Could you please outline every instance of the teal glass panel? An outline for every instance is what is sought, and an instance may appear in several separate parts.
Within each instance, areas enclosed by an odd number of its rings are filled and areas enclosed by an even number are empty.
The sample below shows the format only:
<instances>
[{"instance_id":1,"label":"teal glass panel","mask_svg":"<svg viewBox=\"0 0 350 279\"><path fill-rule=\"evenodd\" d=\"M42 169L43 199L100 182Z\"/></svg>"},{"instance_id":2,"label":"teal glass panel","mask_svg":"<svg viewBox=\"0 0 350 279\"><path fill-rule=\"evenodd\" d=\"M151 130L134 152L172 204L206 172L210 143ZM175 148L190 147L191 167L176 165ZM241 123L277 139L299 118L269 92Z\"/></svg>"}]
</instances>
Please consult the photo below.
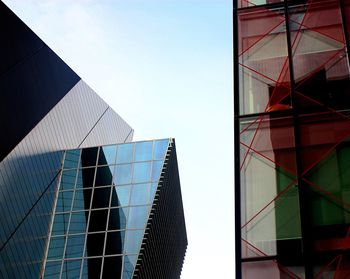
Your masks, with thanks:
<instances>
[{"instance_id":1,"label":"teal glass panel","mask_svg":"<svg viewBox=\"0 0 350 279\"><path fill-rule=\"evenodd\" d=\"M129 185L125 185L127 186L117 186L112 188L111 201L111 207L123 206L127 206L129 205L130 193L131 186Z\"/></svg>"},{"instance_id":2,"label":"teal glass panel","mask_svg":"<svg viewBox=\"0 0 350 279\"><path fill-rule=\"evenodd\" d=\"M132 173L132 164L125 164L121 165L117 165L116 168L115 175L113 179L114 184L120 185L123 184L129 184L131 183Z\"/></svg>"},{"instance_id":3,"label":"teal glass panel","mask_svg":"<svg viewBox=\"0 0 350 279\"><path fill-rule=\"evenodd\" d=\"M65 156L64 164L63 167L64 169L77 168L78 166L80 155L80 149L76 149L78 150L70 150L66 151Z\"/></svg>"},{"instance_id":4,"label":"teal glass panel","mask_svg":"<svg viewBox=\"0 0 350 279\"><path fill-rule=\"evenodd\" d=\"M105 254L108 255L115 255L122 254L123 252L125 237L125 231L123 230L124 231L108 232L107 235Z\"/></svg>"},{"instance_id":5,"label":"teal glass panel","mask_svg":"<svg viewBox=\"0 0 350 279\"><path fill-rule=\"evenodd\" d=\"M77 170L64 170L62 173L60 188L60 190L66 190L73 189L74 187L76 178Z\"/></svg>"},{"instance_id":6,"label":"teal glass panel","mask_svg":"<svg viewBox=\"0 0 350 279\"><path fill-rule=\"evenodd\" d=\"M64 261L63 265L62 276L61 278L64 279L72 279L79 278L80 274L81 264L82 260L81 259L79 260L72 260Z\"/></svg>"},{"instance_id":7,"label":"teal glass panel","mask_svg":"<svg viewBox=\"0 0 350 279\"><path fill-rule=\"evenodd\" d=\"M136 184L132 186L132 190L130 200L130 204L131 206L136 205L141 205L148 204L150 200L149 201L150 185L152 185L148 183L146 184Z\"/></svg>"},{"instance_id":8,"label":"teal glass panel","mask_svg":"<svg viewBox=\"0 0 350 279\"><path fill-rule=\"evenodd\" d=\"M126 230L126 236L125 249L125 253L130 254L136 254L139 252L141 245L144 233L144 230Z\"/></svg>"},{"instance_id":9,"label":"teal glass panel","mask_svg":"<svg viewBox=\"0 0 350 279\"><path fill-rule=\"evenodd\" d=\"M160 179L160 175L163 167L163 161L153 161L152 168L152 175L151 180L154 181L158 181Z\"/></svg>"},{"instance_id":10,"label":"teal glass panel","mask_svg":"<svg viewBox=\"0 0 350 279\"><path fill-rule=\"evenodd\" d=\"M76 190L75 193L73 204L73 211L78 210L86 210L90 208L90 204L92 193L92 189L79 189L81 190Z\"/></svg>"},{"instance_id":11,"label":"teal glass panel","mask_svg":"<svg viewBox=\"0 0 350 279\"><path fill-rule=\"evenodd\" d=\"M70 211L71 209L73 195L73 191L65 191L63 192L59 192L59 193L56 206L56 212L63 212Z\"/></svg>"},{"instance_id":12,"label":"teal glass panel","mask_svg":"<svg viewBox=\"0 0 350 279\"><path fill-rule=\"evenodd\" d=\"M82 169L79 169L78 172L76 183L76 189L80 189L83 188L83 182L82 173Z\"/></svg>"},{"instance_id":13,"label":"teal glass panel","mask_svg":"<svg viewBox=\"0 0 350 279\"><path fill-rule=\"evenodd\" d=\"M116 164L123 163L129 163L133 161L134 145L134 143L129 143L131 144L124 144L118 145L117 156Z\"/></svg>"},{"instance_id":14,"label":"teal glass panel","mask_svg":"<svg viewBox=\"0 0 350 279\"><path fill-rule=\"evenodd\" d=\"M121 208L114 208L110 209L110 212L108 226L108 230L116 230L125 229L126 227L126 222L128 214L129 208L127 207L123 207Z\"/></svg>"},{"instance_id":15,"label":"teal glass panel","mask_svg":"<svg viewBox=\"0 0 350 279\"><path fill-rule=\"evenodd\" d=\"M75 233L85 233L86 231L86 226L88 215L88 211L81 211L79 212L72 212L71 217L69 232L70 234Z\"/></svg>"},{"instance_id":16,"label":"teal glass panel","mask_svg":"<svg viewBox=\"0 0 350 279\"><path fill-rule=\"evenodd\" d=\"M133 276L134 269L136 265L137 257L138 256L132 255L127 255L129 256L124 256L123 270L123 274L122 279L131 279Z\"/></svg>"},{"instance_id":17,"label":"teal glass panel","mask_svg":"<svg viewBox=\"0 0 350 279\"><path fill-rule=\"evenodd\" d=\"M154 154L153 159L156 160L164 160L166 152L167 152L169 143L169 139L165 139L163 140L159 140L154 142Z\"/></svg>"},{"instance_id":18,"label":"teal glass panel","mask_svg":"<svg viewBox=\"0 0 350 279\"><path fill-rule=\"evenodd\" d=\"M128 229L142 229L146 227L147 219L148 221L149 210L150 206L138 206L134 207L130 207L129 212L128 221L127 225Z\"/></svg>"},{"instance_id":19,"label":"teal glass panel","mask_svg":"<svg viewBox=\"0 0 350 279\"><path fill-rule=\"evenodd\" d=\"M67 213L69 214L55 214L54 222L52 228L52 235L62 235L66 233L68 228L69 216L71 214Z\"/></svg>"},{"instance_id":20,"label":"teal glass panel","mask_svg":"<svg viewBox=\"0 0 350 279\"><path fill-rule=\"evenodd\" d=\"M116 160L117 145L110 145L108 146L104 146L100 148L98 164L101 165L107 165L115 164Z\"/></svg>"},{"instance_id":21,"label":"teal glass panel","mask_svg":"<svg viewBox=\"0 0 350 279\"><path fill-rule=\"evenodd\" d=\"M133 177L133 183L139 183L146 182L150 181L151 167L151 162L144 162L140 163L136 163L134 164Z\"/></svg>"},{"instance_id":22,"label":"teal glass panel","mask_svg":"<svg viewBox=\"0 0 350 279\"><path fill-rule=\"evenodd\" d=\"M135 148L135 161L147 161L152 160L152 153L153 143L152 141L149 141L145 142L140 142L136 143Z\"/></svg>"},{"instance_id":23,"label":"teal glass panel","mask_svg":"<svg viewBox=\"0 0 350 279\"><path fill-rule=\"evenodd\" d=\"M48 259L61 259L63 258L63 254L65 242L66 237L51 237L48 253Z\"/></svg>"},{"instance_id":24,"label":"teal glass panel","mask_svg":"<svg viewBox=\"0 0 350 279\"><path fill-rule=\"evenodd\" d=\"M61 269L62 261L55 261L53 262L46 262L45 268L45 272L44 277L46 279L55 279L59 278L60 273Z\"/></svg>"},{"instance_id":25,"label":"teal glass panel","mask_svg":"<svg viewBox=\"0 0 350 279\"><path fill-rule=\"evenodd\" d=\"M65 258L76 258L81 257L83 256L83 252L85 239L85 234L80 234L82 235L72 235L68 236L67 245L65 254Z\"/></svg>"}]
</instances>

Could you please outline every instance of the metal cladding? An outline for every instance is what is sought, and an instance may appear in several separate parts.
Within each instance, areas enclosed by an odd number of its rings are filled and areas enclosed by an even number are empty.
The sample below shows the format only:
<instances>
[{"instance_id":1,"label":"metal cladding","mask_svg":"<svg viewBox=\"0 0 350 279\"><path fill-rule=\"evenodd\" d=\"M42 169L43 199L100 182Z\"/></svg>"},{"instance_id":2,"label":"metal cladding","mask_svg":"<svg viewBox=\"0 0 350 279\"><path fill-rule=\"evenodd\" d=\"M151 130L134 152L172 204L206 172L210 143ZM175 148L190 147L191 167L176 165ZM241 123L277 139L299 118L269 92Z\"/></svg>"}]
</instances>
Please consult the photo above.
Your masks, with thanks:
<instances>
[{"instance_id":1,"label":"metal cladding","mask_svg":"<svg viewBox=\"0 0 350 279\"><path fill-rule=\"evenodd\" d=\"M171 167L167 167L163 160L169 144L169 139L154 143L153 160L143 160L146 153L142 150L153 143L129 143L133 137L133 129L115 112L12 12L0 0L0 128L2 132L0 142L0 278L105 278L110 278L111 273L117 278L132 278L142 255L141 246L146 229L153 230L148 225L149 210L157 204L153 200L156 191L166 197L170 188L175 193L174 200L160 207L177 214L177 222L182 224L177 247L173 243L163 246L158 243L158 239L149 241L147 251L154 251L156 258L158 252L154 250L153 243L160 249L175 249L176 253L166 257L167 263L163 268L169 270L170 265L179 278L187 241L178 179L157 191L162 168L166 176L179 175L173 159L169 160ZM135 162L109 164L111 143L115 147L120 144L125 147L135 146ZM169 229L174 229L172 223L163 223L170 228L162 228L159 235L160 239L171 237ZM74 189L64 189L72 182L70 173L74 172L82 174L74 177ZM149 183L141 183L137 178L142 180L147 170L151 170ZM94 154L100 156L94 167L90 161ZM176 157L175 147L171 145L169 152L171 158ZM82 165L73 166L74 158L81 158ZM129 200L124 199L127 189L133 198ZM106 228L102 220L108 216L110 222ZM114 165L119 174L110 173ZM146 199L150 201L146 204L136 204ZM120 250L124 243L128 250ZM122 215L130 217L123 222ZM144 193L147 188L153 195ZM64 227L69 223L77 226ZM141 258L146 263L152 260ZM160 160L161 151L165 152ZM77 259L81 250L80 261ZM144 270L138 266L137 271ZM107 156L101 157L104 151ZM132 177L133 181L125 182ZM113 165L110 169L105 165ZM84 224L86 231L82 231Z\"/></svg>"},{"instance_id":2,"label":"metal cladding","mask_svg":"<svg viewBox=\"0 0 350 279\"><path fill-rule=\"evenodd\" d=\"M350 2L342 0L268 1L240 0L234 2L235 144L236 156L235 161L236 235L236 278L349 278L350 270L349 246L350 226L350 197L349 193L350 177L349 167L350 153L350 77L349 58Z\"/></svg>"}]
</instances>

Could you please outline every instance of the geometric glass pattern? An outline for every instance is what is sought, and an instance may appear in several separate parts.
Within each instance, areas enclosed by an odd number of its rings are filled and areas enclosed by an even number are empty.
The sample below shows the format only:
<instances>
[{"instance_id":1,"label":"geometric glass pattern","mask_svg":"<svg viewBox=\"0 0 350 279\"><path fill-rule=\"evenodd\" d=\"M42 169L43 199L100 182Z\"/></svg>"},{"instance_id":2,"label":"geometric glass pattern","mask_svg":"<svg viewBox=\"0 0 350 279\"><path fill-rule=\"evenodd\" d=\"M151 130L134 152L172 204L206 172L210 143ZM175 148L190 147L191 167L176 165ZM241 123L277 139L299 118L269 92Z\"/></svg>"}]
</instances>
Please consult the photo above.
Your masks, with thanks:
<instances>
[{"instance_id":1,"label":"geometric glass pattern","mask_svg":"<svg viewBox=\"0 0 350 279\"><path fill-rule=\"evenodd\" d=\"M128 279L133 277L134 272L151 209L161 176L162 170L171 139L158 140L137 142L88 148L69 150L65 151L58 189L56 196L56 204L53 216L43 278L112 278Z\"/></svg>"},{"instance_id":2,"label":"geometric glass pattern","mask_svg":"<svg viewBox=\"0 0 350 279\"><path fill-rule=\"evenodd\" d=\"M235 165L236 237L236 278L350 278L350 173L350 69L349 65L350 37L350 0L285 0L236 0L234 4L234 61L235 139L236 161Z\"/></svg>"}]
</instances>

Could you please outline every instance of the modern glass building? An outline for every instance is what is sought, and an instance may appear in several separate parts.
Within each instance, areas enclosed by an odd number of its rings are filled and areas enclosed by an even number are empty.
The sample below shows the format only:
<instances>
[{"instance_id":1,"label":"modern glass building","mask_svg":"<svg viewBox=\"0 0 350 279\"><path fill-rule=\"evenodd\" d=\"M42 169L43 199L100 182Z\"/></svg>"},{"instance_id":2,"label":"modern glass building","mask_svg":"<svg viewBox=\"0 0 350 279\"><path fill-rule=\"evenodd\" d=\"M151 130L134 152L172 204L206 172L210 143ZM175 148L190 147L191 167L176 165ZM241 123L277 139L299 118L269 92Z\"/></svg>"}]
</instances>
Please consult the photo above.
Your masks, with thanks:
<instances>
[{"instance_id":1,"label":"modern glass building","mask_svg":"<svg viewBox=\"0 0 350 279\"><path fill-rule=\"evenodd\" d=\"M0 278L174 278L179 278L187 245L187 241L175 147L175 141L171 139L132 143L133 129L115 112L71 69L7 7L0 1L0 218Z\"/></svg>"},{"instance_id":2,"label":"modern glass building","mask_svg":"<svg viewBox=\"0 0 350 279\"><path fill-rule=\"evenodd\" d=\"M167 273L162 274L155 269L163 269L161 261L175 261L176 258L183 259L186 247L185 227L181 203L181 194L179 184L174 141L170 139L153 141L139 142L71 150L66 151L63 166L60 175L54 214L51 214L50 238L43 273L43 278L128 278L140 277L141 273L146 278L177 278L180 271L175 268ZM164 213L172 215L172 220L168 220L167 228L172 231L171 238L164 230L158 232L156 236L165 239L166 243L152 240L149 234L158 225L153 222L163 222L158 215L159 206L163 206ZM169 203L164 201L169 193L174 201L178 204L177 208L172 208ZM158 260L153 263L142 254L153 254L154 250L158 252L152 256ZM174 176L173 180L166 179L170 174ZM155 265L148 270L147 264ZM177 256L168 256L170 251ZM177 241L172 241L173 236Z\"/></svg>"},{"instance_id":3,"label":"modern glass building","mask_svg":"<svg viewBox=\"0 0 350 279\"><path fill-rule=\"evenodd\" d=\"M304 0L276 1L234 0L234 48L235 154L236 236L236 278L350 278L350 142L350 93L349 70L350 2L345 0Z\"/></svg>"}]
</instances>

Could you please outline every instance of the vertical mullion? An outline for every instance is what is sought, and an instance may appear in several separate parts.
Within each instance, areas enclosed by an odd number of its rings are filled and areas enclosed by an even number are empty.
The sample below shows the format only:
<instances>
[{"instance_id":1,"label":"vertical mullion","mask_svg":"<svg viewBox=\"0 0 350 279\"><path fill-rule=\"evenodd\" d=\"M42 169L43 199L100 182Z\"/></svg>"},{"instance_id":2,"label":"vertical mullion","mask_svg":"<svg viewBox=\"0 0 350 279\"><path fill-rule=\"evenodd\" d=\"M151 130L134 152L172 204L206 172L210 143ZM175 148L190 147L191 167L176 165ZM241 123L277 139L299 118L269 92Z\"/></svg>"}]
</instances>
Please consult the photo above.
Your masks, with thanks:
<instances>
[{"instance_id":1,"label":"vertical mullion","mask_svg":"<svg viewBox=\"0 0 350 279\"><path fill-rule=\"evenodd\" d=\"M311 234L312 230L310 216L310 193L308 188L302 180L302 162L300 136L299 109L295 97L295 84L293 62L293 54L289 21L289 9L288 1L285 0L284 5L287 44L289 65L291 93L291 99L293 124L296 166L296 171L298 187L299 205L301 225L302 249L303 259L305 270L305 279L313 278L312 255L312 238Z\"/></svg>"},{"instance_id":2,"label":"vertical mullion","mask_svg":"<svg viewBox=\"0 0 350 279\"><path fill-rule=\"evenodd\" d=\"M241 246L241 199L241 193L240 186L241 188L240 177L240 141L239 116L239 81L238 40L238 0L233 0L232 12L233 18L233 82L234 80L233 89L233 95L234 117L234 191L235 213L235 273L236 279L240 279L242 277Z\"/></svg>"}]
</instances>

